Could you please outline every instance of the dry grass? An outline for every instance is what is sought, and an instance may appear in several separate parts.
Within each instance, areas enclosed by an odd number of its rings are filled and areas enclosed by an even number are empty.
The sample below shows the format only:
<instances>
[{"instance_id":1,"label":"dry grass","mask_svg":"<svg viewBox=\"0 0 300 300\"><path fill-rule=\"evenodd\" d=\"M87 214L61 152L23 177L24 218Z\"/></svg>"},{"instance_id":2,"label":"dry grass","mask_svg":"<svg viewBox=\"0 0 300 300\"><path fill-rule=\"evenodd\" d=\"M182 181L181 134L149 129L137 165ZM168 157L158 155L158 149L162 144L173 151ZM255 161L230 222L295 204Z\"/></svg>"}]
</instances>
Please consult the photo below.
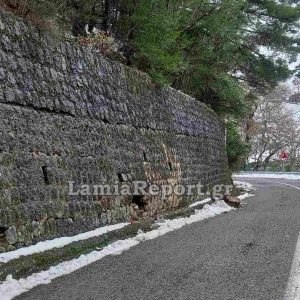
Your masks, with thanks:
<instances>
[{"instance_id":1,"label":"dry grass","mask_svg":"<svg viewBox=\"0 0 300 300\"><path fill-rule=\"evenodd\" d=\"M84 37L79 37L77 40L79 44L85 47L90 47L97 50L100 53L104 56L116 61L123 63L126 61L125 57L119 52L117 40L112 36L104 32L99 32L96 34L92 34L88 36Z\"/></svg>"},{"instance_id":2,"label":"dry grass","mask_svg":"<svg viewBox=\"0 0 300 300\"><path fill-rule=\"evenodd\" d=\"M10 12L27 20L38 28L40 29L44 29L51 30L54 24L50 21L42 18L29 7L28 0L0 0L0 9Z\"/></svg>"}]
</instances>

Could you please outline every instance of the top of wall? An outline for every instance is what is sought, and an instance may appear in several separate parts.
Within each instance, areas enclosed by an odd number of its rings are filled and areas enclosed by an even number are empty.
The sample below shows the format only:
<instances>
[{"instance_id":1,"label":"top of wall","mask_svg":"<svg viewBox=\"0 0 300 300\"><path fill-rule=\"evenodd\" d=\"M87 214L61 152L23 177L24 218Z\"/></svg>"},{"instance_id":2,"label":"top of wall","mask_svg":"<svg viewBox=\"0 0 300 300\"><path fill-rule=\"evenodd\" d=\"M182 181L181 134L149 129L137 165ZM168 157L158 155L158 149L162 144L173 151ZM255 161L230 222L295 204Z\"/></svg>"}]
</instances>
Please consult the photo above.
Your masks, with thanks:
<instances>
[{"instance_id":1,"label":"top of wall","mask_svg":"<svg viewBox=\"0 0 300 300\"><path fill-rule=\"evenodd\" d=\"M155 87L147 75L118 63L105 59L93 49L82 47L70 41L58 41L47 33L37 29L23 20L0 10L0 103L13 103L13 104L65 115L96 119L109 123L164 131L193 136L212 136L216 139L220 139L220 133L223 129L223 124L214 112L206 106L193 98L171 88L161 88Z\"/></svg>"}]
</instances>

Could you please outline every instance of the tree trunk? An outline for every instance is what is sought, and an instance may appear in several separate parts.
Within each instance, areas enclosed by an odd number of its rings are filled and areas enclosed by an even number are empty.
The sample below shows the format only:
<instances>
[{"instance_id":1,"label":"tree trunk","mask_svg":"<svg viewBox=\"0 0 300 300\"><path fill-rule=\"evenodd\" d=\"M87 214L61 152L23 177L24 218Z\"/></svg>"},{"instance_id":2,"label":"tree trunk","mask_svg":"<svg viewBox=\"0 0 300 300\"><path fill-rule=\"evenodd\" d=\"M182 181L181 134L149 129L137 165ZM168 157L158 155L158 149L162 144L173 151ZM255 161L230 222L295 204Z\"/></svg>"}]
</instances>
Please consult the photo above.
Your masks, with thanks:
<instances>
[{"instance_id":1,"label":"tree trunk","mask_svg":"<svg viewBox=\"0 0 300 300\"><path fill-rule=\"evenodd\" d=\"M104 31L108 32L109 28L110 20L110 0L105 0L104 3L104 15L102 24L103 28Z\"/></svg>"},{"instance_id":2,"label":"tree trunk","mask_svg":"<svg viewBox=\"0 0 300 300\"><path fill-rule=\"evenodd\" d=\"M261 166L261 161L259 160L257 160L255 167L253 169L254 171L258 171Z\"/></svg>"},{"instance_id":3,"label":"tree trunk","mask_svg":"<svg viewBox=\"0 0 300 300\"><path fill-rule=\"evenodd\" d=\"M263 167L264 171L266 170L268 163L269 165L270 159L277 153L277 149L276 151L271 152L265 159L263 163Z\"/></svg>"}]
</instances>

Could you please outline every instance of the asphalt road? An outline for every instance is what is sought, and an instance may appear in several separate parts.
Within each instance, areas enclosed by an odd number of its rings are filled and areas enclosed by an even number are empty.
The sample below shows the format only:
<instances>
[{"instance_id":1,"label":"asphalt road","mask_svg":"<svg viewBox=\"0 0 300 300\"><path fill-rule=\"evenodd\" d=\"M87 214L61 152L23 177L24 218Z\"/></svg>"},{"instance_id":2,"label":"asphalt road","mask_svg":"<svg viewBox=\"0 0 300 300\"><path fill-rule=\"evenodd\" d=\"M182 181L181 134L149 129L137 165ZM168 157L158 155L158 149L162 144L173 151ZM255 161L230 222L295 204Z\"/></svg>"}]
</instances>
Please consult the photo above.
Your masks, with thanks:
<instances>
[{"instance_id":1,"label":"asphalt road","mask_svg":"<svg viewBox=\"0 0 300 300\"><path fill-rule=\"evenodd\" d=\"M288 280L300 228L300 191L277 183L278 182L300 186L300 181L295 181L266 179L250 180L244 178L240 181L254 182L258 189L254 198L248 198L241 209L190 225L159 238L141 244L118 256L110 256L66 276L55 279L51 284L37 287L16 299L45 299L49 300L72 299L182 299L201 299L225 300L229 299L274 300L283 298Z\"/></svg>"}]
</instances>

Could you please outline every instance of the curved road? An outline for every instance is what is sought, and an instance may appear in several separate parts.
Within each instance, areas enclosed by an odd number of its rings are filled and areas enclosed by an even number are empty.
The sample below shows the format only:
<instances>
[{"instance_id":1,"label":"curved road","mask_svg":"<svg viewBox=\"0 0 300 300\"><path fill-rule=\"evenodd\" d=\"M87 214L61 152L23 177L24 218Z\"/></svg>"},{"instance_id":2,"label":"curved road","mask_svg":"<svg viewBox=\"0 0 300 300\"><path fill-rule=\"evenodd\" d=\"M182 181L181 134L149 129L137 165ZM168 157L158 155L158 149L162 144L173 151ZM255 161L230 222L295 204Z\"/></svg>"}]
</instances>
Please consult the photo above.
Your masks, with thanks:
<instances>
[{"instance_id":1,"label":"curved road","mask_svg":"<svg viewBox=\"0 0 300 300\"><path fill-rule=\"evenodd\" d=\"M300 229L300 190L284 185L280 185L279 182L300 187L300 181L295 181L268 179L248 179L242 177L241 181L253 182L259 189L255 192L256 197L247 199L241 209L190 225L159 238L142 243L119 256L109 256L91 265L66 276L55 279L51 284L37 287L17 298L25 300L96 299L196 299L228 300L230 299L269 300L283 299L292 265Z\"/></svg>"}]
</instances>

